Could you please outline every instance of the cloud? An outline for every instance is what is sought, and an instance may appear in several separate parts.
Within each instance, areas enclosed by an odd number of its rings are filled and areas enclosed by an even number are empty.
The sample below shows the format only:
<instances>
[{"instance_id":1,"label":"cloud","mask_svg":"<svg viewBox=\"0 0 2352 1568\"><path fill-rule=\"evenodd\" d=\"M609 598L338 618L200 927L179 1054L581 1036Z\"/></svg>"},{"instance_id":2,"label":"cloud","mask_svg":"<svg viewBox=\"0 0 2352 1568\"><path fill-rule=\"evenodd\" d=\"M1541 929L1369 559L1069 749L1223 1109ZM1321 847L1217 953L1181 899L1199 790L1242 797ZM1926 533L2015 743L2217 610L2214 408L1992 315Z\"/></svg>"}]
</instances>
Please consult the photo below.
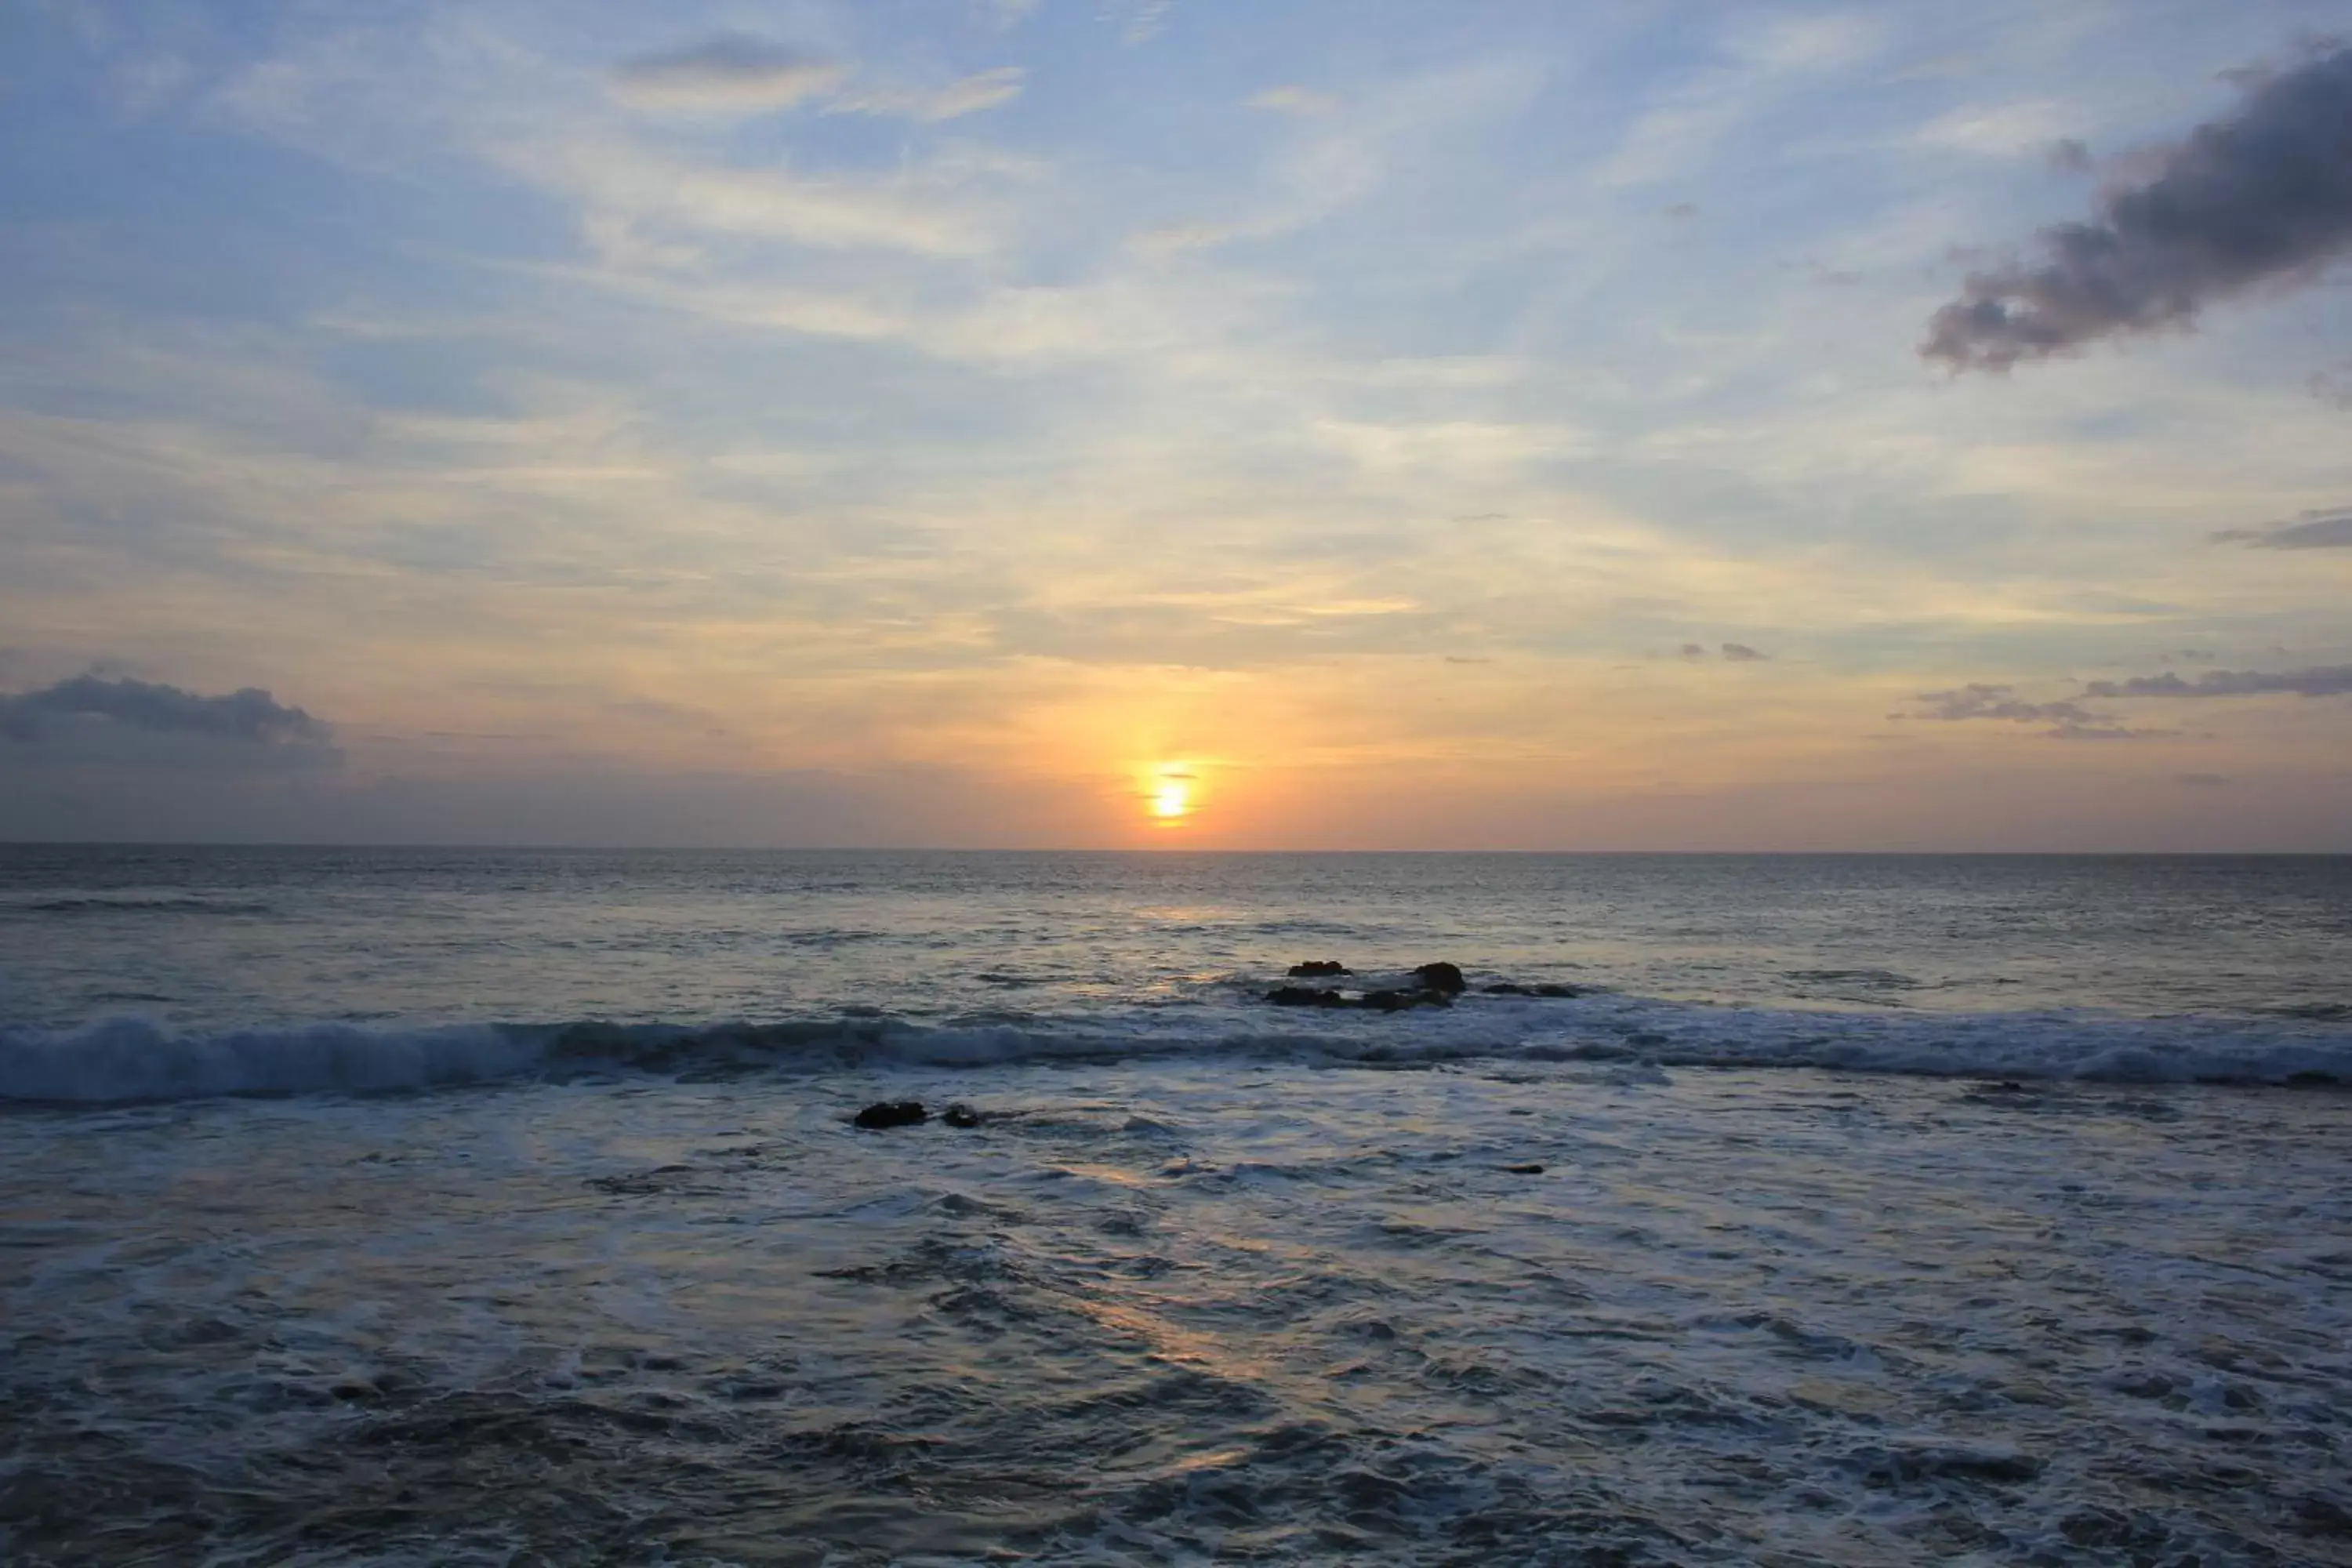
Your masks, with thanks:
<instances>
[{"instance_id":1,"label":"cloud","mask_svg":"<svg viewBox=\"0 0 2352 1568\"><path fill-rule=\"evenodd\" d=\"M2352 506L2304 511L2296 521L2267 528L2223 530L2210 536L2219 542L2242 542L2250 548L2286 550L2352 548Z\"/></svg>"},{"instance_id":2,"label":"cloud","mask_svg":"<svg viewBox=\"0 0 2352 1568\"><path fill-rule=\"evenodd\" d=\"M1129 45L1142 44L1156 37L1165 26L1168 14L1172 8L1175 0L1124 0L1123 6L1105 11L1105 19L1117 19L1113 10L1124 8L1125 14L1121 40Z\"/></svg>"},{"instance_id":3,"label":"cloud","mask_svg":"<svg viewBox=\"0 0 2352 1568\"><path fill-rule=\"evenodd\" d=\"M17 742L37 742L58 726L90 720L152 732L191 734L260 746L326 744L331 728L300 709L279 705L267 690L248 687L225 696L205 697L169 685L83 674L35 690L0 697L0 736Z\"/></svg>"},{"instance_id":4,"label":"cloud","mask_svg":"<svg viewBox=\"0 0 2352 1568\"><path fill-rule=\"evenodd\" d=\"M972 171L949 161L916 165L882 176L802 174L781 166L752 169L715 166L671 157L625 143L583 139L519 149L509 156L516 172L569 196L586 209L583 226L611 250L668 245L703 234L779 239L818 249L884 248L935 257L981 254L993 244L993 220L971 199ZM852 311L847 335L870 335L874 313Z\"/></svg>"},{"instance_id":5,"label":"cloud","mask_svg":"<svg viewBox=\"0 0 2352 1568\"><path fill-rule=\"evenodd\" d=\"M1928 707L1912 717L1940 721L1960 721L1983 719L2026 723L2045 723L2095 730L2114 723L2113 716L2094 712L2069 700L2039 704L2018 699L2012 687L1999 684L1971 683L1957 689L1920 694L1918 700Z\"/></svg>"},{"instance_id":6,"label":"cloud","mask_svg":"<svg viewBox=\"0 0 2352 1568\"><path fill-rule=\"evenodd\" d=\"M2307 386L2312 395L2321 401L2340 408L2352 409L2352 359L2314 374L2308 378Z\"/></svg>"},{"instance_id":7,"label":"cloud","mask_svg":"<svg viewBox=\"0 0 2352 1568\"><path fill-rule=\"evenodd\" d=\"M2048 143L2043 152L2044 163L2053 173L2069 174L2088 173L2094 165L2088 145L2079 138L2061 137Z\"/></svg>"},{"instance_id":8,"label":"cloud","mask_svg":"<svg viewBox=\"0 0 2352 1568\"><path fill-rule=\"evenodd\" d=\"M2011 687L2000 684L1972 683L1955 689L1920 694L1918 700L1928 707L1908 717L1933 721L1966 721L1980 720L2050 726L2042 732L2045 738L2064 741L2127 741L2169 736L2177 731L2127 728L2116 715L2095 711L2070 700L2034 703L2019 698Z\"/></svg>"},{"instance_id":9,"label":"cloud","mask_svg":"<svg viewBox=\"0 0 2352 1568\"><path fill-rule=\"evenodd\" d=\"M1034 16L1039 8L1042 0L981 0L982 15L988 22L1001 31L1007 31L1018 26Z\"/></svg>"},{"instance_id":10,"label":"cloud","mask_svg":"<svg viewBox=\"0 0 2352 1568\"><path fill-rule=\"evenodd\" d=\"M1678 648L1678 657L1685 660L1697 661L1718 658L1726 662L1757 662L1769 660L1771 656L1748 645L1725 642L1712 654L1703 644L1685 643Z\"/></svg>"},{"instance_id":11,"label":"cloud","mask_svg":"<svg viewBox=\"0 0 2352 1568\"><path fill-rule=\"evenodd\" d=\"M1296 85L1283 85L1263 90L1247 100L1248 107L1307 118L1333 113L1339 106L1339 100L1330 95Z\"/></svg>"},{"instance_id":12,"label":"cloud","mask_svg":"<svg viewBox=\"0 0 2352 1568\"><path fill-rule=\"evenodd\" d=\"M2279 672L2210 670L2191 683L2170 672L2120 681L2096 681L2085 687L2086 694L2095 698L2211 698L2279 694L2320 697L2352 694L2352 664Z\"/></svg>"},{"instance_id":13,"label":"cloud","mask_svg":"<svg viewBox=\"0 0 2352 1568\"><path fill-rule=\"evenodd\" d=\"M2176 731L2151 729L2136 729L2116 724L2063 723L2045 731L2048 738L2069 741L2135 740L2174 735Z\"/></svg>"},{"instance_id":14,"label":"cloud","mask_svg":"<svg viewBox=\"0 0 2352 1568\"><path fill-rule=\"evenodd\" d=\"M2095 221L2063 224L2042 231L2042 260L1969 275L1960 298L1936 312L1919 353L1956 370L1998 370L2083 348L2105 337L2189 324L2205 303L2263 285L2303 282L2352 244L2352 47L2339 47L2252 86L2237 115L2196 128L2185 142L2160 154L2153 178L2109 193Z\"/></svg>"},{"instance_id":15,"label":"cloud","mask_svg":"<svg viewBox=\"0 0 2352 1568\"><path fill-rule=\"evenodd\" d=\"M639 106L746 112L783 109L833 87L845 75L842 66L824 58L748 34L724 33L677 51L637 57L624 62L613 71L616 89L625 100Z\"/></svg>"},{"instance_id":16,"label":"cloud","mask_svg":"<svg viewBox=\"0 0 2352 1568\"><path fill-rule=\"evenodd\" d=\"M898 116L926 122L940 122L1003 105L1018 97L1024 89L1025 72L1021 67L1003 67L970 75L934 90L876 89L845 98L830 106L829 111Z\"/></svg>"}]
</instances>

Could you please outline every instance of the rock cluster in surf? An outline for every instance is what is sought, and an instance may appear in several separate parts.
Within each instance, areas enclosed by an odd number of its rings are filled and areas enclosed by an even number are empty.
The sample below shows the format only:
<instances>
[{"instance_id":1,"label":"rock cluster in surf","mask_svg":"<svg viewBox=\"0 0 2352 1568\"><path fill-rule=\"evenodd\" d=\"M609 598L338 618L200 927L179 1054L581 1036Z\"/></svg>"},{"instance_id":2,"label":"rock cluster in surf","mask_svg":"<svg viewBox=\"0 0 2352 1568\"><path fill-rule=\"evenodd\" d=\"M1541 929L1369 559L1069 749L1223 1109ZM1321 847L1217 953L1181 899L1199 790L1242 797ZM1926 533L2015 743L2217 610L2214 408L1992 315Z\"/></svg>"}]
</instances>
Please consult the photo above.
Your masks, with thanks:
<instances>
[{"instance_id":1,"label":"rock cluster in surf","mask_svg":"<svg viewBox=\"0 0 2352 1568\"><path fill-rule=\"evenodd\" d=\"M1359 1009L1391 1013L1425 1006L1448 1006L1469 988L1459 966L1443 961L1424 963L1411 971L1412 984L1348 994L1342 990L1286 984L1266 992L1264 999L1274 1005L1326 1009ZM1553 983L1525 984L1506 982L1484 986L1485 994L1568 998L1583 994L1580 987ZM1316 960L1291 965L1286 973L1293 978L1349 976L1355 973L1334 960Z\"/></svg>"}]
</instances>

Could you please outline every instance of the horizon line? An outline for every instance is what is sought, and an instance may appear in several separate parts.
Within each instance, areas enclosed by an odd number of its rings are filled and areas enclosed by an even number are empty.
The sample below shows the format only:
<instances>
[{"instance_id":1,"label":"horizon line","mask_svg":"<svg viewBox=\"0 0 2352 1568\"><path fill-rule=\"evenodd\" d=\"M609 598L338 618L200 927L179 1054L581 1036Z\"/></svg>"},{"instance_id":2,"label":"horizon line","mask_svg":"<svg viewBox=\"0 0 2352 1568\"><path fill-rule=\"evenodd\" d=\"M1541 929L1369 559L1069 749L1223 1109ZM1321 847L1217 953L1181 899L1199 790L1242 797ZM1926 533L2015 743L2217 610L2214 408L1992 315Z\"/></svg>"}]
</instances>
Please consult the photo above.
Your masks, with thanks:
<instances>
[{"instance_id":1,"label":"horizon line","mask_svg":"<svg viewBox=\"0 0 2352 1568\"><path fill-rule=\"evenodd\" d=\"M1287 848L1084 846L817 845L687 845L529 842L206 839L0 839L0 851L28 849L262 850L604 854L1047 855L1136 856L1416 856L1852 858L2352 858L2352 847L2326 849L2130 848L2033 849L1986 848L1762 848L1297 847Z\"/></svg>"}]
</instances>

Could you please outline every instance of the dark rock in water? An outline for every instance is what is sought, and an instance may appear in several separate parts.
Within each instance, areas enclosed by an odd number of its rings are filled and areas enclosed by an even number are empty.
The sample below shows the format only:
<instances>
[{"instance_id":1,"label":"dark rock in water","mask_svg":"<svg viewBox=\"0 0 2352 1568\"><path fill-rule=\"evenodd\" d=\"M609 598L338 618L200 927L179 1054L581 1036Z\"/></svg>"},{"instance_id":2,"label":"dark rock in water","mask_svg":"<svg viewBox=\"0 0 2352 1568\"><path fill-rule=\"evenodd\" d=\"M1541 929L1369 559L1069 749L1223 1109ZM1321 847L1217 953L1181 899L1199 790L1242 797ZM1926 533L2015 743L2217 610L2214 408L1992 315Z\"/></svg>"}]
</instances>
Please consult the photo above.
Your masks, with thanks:
<instances>
[{"instance_id":1,"label":"dark rock in water","mask_svg":"<svg viewBox=\"0 0 2352 1568\"><path fill-rule=\"evenodd\" d=\"M854 1125L864 1130L881 1130L925 1123L929 1114L919 1101L903 1100L895 1102L877 1102L860 1110L853 1120Z\"/></svg>"},{"instance_id":2,"label":"dark rock in water","mask_svg":"<svg viewBox=\"0 0 2352 1568\"><path fill-rule=\"evenodd\" d=\"M950 1128L965 1129L976 1128L982 1124L982 1119L979 1113L962 1102L955 1102L949 1105L941 1115L941 1121Z\"/></svg>"},{"instance_id":3,"label":"dark rock in water","mask_svg":"<svg viewBox=\"0 0 2352 1568\"><path fill-rule=\"evenodd\" d=\"M1355 1005L1360 1007L1386 1012L1394 1012L1424 1005L1446 1007L1451 1005L1451 994L1436 989L1422 989L1413 991L1381 990L1368 993Z\"/></svg>"},{"instance_id":4,"label":"dark rock in water","mask_svg":"<svg viewBox=\"0 0 2352 1568\"><path fill-rule=\"evenodd\" d=\"M1513 983L1501 983L1483 987L1485 994L1538 997L1572 998L1584 994L1584 988L1562 984L1544 983L1530 985Z\"/></svg>"},{"instance_id":5,"label":"dark rock in water","mask_svg":"<svg viewBox=\"0 0 2352 1568\"><path fill-rule=\"evenodd\" d=\"M1350 975L1353 972L1337 961L1308 961L1291 965L1286 973L1294 978Z\"/></svg>"},{"instance_id":6,"label":"dark rock in water","mask_svg":"<svg viewBox=\"0 0 2352 1568\"><path fill-rule=\"evenodd\" d=\"M1533 994L1541 997L1562 998L1576 998L1585 994L1585 988L1569 984L1554 983L1543 983L1533 987Z\"/></svg>"},{"instance_id":7,"label":"dark rock in water","mask_svg":"<svg viewBox=\"0 0 2352 1568\"><path fill-rule=\"evenodd\" d=\"M1275 1005L1335 1008L1349 1005L1349 1002L1338 991L1293 986L1282 986L1265 994L1265 1000Z\"/></svg>"},{"instance_id":8,"label":"dark rock in water","mask_svg":"<svg viewBox=\"0 0 2352 1568\"><path fill-rule=\"evenodd\" d=\"M1543 1164L1536 1163L1508 1164L1501 1168L1506 1173L1537 1175L1544 1173L1546 1168Z\"/></svg>"},{"instance_id":9,"label":"dark rock in water","mask_svg":"<svg viewBox=\"0 0 2352 1568\"><path fill-rule=\"evenodd\" d=\"M2300 1089L2328 1088L2339 1087L2343 1081L2335 1075L2323 1070L2305 1069L2289 1074L2284 1080L2285 1087Z\"/></svg>"},{"instance_id":10,"label":"dark rock in water","mask_svg":"<svg viewBox=\"0 0 2352 1568\"><path fill-rule=\"evenodd\" d=\"M1535 994L1530 987L1512 983L1501 983L1484 987L1485 992L1489 994L1530 995Z\"/></svg>"},{"instance_id":11,"label":"dark rock in water","mask_svg":"<svg viewBox=\"0 0 2352 1568\"><path fill-rule=\"evenodd\" d=\"M1467 988L1461 969L1450 963L1436 962L1417 966L1412 972L1423 990L1458 995Z\"/></svg>"}]
</instances>

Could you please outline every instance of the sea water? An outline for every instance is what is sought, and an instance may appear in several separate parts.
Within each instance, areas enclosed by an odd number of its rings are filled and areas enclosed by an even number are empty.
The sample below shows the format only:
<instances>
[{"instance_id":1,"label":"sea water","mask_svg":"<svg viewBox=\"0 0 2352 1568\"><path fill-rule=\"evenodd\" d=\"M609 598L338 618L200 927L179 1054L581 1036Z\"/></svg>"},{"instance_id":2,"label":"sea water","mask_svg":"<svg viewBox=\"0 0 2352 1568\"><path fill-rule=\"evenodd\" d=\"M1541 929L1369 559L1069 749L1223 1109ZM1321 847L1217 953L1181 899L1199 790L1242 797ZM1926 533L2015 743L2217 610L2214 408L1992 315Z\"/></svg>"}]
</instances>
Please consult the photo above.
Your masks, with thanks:
<instances>
[{"instance_id":1,"label":"sea water","mask_svg":"<svg viewBox=\"0 0 2352 1568\"><path fill-rule=\"evenodd\" d=\"M751 854L22 847L0 848L0 1561L29 1563L2352 1563L2352 861L2341 858ZM1273 1008L1264 995L1307 959L1339 959L1369 988L1433 959L1461 964L1472 988L1451 1005L1392 1013ZM980 1125L856 1131L857 1107L900 1097L971 1107ZM1488 994L1502 983L1572 986L1572 998Z\"/></svg>"}]
</instances>

